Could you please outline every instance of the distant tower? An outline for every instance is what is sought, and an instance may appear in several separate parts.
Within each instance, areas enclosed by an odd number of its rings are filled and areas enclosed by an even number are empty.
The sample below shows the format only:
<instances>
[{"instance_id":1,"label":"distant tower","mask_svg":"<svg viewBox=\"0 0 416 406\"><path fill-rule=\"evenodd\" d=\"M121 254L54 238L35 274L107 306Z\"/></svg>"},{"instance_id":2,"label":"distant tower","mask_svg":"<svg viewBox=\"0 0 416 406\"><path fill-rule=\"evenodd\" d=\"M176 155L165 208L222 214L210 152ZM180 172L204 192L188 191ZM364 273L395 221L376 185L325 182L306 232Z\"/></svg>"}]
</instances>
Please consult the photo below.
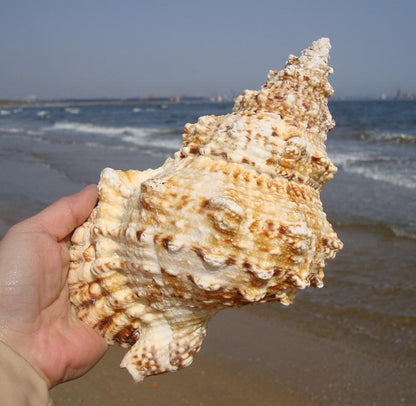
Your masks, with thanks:
<instances>
[{"instance_id":1,"label":"distant tower","mask_svg":"<svg viewBox=\"0 0 416 406\"><path fill-rule=\"evenodd\" d=\"M396 100L402 100L403 98L403 96L402 91L400 86L397 87L396 96Z\"/></svg>"}]
</instances>

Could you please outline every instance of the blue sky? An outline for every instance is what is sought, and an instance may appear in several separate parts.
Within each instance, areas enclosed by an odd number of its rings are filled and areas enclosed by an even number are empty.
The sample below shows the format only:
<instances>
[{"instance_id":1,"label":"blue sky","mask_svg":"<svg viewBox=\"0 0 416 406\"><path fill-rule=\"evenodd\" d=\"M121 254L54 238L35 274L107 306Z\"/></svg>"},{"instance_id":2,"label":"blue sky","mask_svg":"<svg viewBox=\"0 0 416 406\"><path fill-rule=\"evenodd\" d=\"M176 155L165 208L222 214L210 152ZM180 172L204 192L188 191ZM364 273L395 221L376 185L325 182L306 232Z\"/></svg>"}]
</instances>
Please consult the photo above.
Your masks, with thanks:
<instances>
[{"instance_id":1,"label":"blue sky","mask_svg":"<svg viewBox=\"0 0 416 406\"><path fill-rule=\"evenodd\" d=\"M331 63L336 73L330 78L338 97L372 96L376 97L384 93L393 95L399 84L407 92L416 92L416 23L416 2L412 0L341 0L295 0L289 1L255 0L192 0L70 0L0 0L0 99L25 97L35 95L40 98L91 97L142 97L148 95L213 95L257 88L264 82L269 69L281 69L290 53L297 55L314 40L323 36L329 36L332 44Z\"/></svg>"}]
</instances>

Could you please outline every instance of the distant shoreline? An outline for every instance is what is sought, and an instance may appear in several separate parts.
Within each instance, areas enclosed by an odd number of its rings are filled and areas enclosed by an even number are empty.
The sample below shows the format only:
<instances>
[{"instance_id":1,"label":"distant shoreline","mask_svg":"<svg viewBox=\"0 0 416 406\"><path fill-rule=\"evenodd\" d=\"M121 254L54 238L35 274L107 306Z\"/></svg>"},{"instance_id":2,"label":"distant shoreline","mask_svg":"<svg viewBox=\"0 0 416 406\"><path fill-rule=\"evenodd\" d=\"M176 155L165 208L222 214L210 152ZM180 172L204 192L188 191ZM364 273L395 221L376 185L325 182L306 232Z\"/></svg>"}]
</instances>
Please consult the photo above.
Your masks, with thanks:
<instances>
[{"instance_id":1,"label":"distant shoreline","mask_svg":"<svg viewBox=\"0 0 416 406\"><path fill-rule=\"evenodd\" d=\"M165 98L159 98L131 99L87 99L83 100L77 99L73 100L69 99L55 100L25 101L19 100L0 100L0 109L15 108L64 107L75 107L109 105L141 105L150 104L154 105L187 104L210 103L228 104L234 102L231 100L202 97ZM362 98L352 99L334 98L329 101L332 102L341 102L374 101L379 101L383 102L388 101L394 101L403 102L416 100L416 99L407 99L399 100L394 98L382 99Z\"/></svg>"},{"instance_id":2,"label":"distant shoreline","mask_svg":"<svg viewBox=\"0 0 416 406\"><path fill-rule=\"evenodd\" d=\"M155 104L176 104L209 103L230 103L230 100L219 100L201 97L185 97L183 98L157 98L135 99L102 99L70 100L54 100L36 101L32 102L17 100L0 100L0 108L8 108L53 107L68 107L72 106L76 107L100 105L132 105Z\"/></svg>"}]
</instances>

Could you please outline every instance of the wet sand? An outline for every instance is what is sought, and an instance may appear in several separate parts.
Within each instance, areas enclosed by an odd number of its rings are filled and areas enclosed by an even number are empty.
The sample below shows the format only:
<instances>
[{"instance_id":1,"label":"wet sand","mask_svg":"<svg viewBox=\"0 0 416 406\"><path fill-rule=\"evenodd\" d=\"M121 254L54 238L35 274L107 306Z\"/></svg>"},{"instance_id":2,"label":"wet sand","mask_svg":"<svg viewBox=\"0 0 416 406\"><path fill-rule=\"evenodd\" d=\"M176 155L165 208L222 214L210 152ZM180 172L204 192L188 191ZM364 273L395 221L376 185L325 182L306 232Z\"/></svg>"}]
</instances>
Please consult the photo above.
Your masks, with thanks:
<instances>
[{"instance_id":1,"label":"wet sand","mask_svg":"<svg viewBox=\"0 0 416 406\"><path fill-rule=\"evenodd\" d=\"M118 347L111 347L101 362L83 378L56 387L51 393L56 405L135 405L139 404L154 405L276 405L298 406L307 405L410 405L415 396L414 385L416 373L409 368L399 368L395 363L344 348L335 343L303 332L287 323L277 323L253 314L247 308L221 312L210 324L206 341L190 367L178 372L147 378L142 383L134 384L127 371L118 367L125 350Z\"/></svg>"}]
</instances>

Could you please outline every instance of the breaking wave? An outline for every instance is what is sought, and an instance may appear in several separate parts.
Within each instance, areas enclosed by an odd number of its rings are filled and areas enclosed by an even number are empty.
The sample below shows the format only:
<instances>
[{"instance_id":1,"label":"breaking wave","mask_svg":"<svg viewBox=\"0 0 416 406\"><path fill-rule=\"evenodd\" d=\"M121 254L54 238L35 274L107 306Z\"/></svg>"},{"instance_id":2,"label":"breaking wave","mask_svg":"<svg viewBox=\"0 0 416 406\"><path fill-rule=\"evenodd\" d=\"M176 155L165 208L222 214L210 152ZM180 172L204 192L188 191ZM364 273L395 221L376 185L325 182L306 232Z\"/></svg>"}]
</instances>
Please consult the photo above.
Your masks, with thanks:
<instances>
[{"instance_id":1,"label":"breaking wave","mask_svg":"<svg viewBox=\"0 0 416 406\"><path fill-rule=\"evenodd\" d=\"M48 131L58 131L71 132L81 134L88 134L101 135L106 137L115 138L128 143L143 146L162 148L174 151L178 150L182 143L179 131L175 128L157 128L139 127L125 126L121 127L107 126L102 126L89 123L73 122L57 122L50 127L44 129Z\"/></svg>"},{"instance_id":2,"label":"breaking wave","mask_svg":"<svg viewBox=\"0 0 416 406\"><path fill-rule=\"evenodd\" d=\"M398 186L410 189L416 189L416 172L409 170L405 170L402 165L407 163L387 156L373 156L359 153L353 154L332 153L331 157L334 163L337 167L342 168L346 173L357 174L376 181L383 181ZM414 165L416 163L414 162L408 162L408 166Z\"/></svg>"},{"instance_id":3,"label":"breaking wave","mask_svg":"<svg viewBox=\"0 0 416 406\"><path fill-rule=\"evenodd\" d=\"M144 136L148 135L153 132L155 132L155 129L150 128L128 127L130 126L118 127L104 126L96 125L88 123L72 122L57 122L52 126L46 129L49 130L54 131L58 130L72 132L103 135L110 136L118 136L127 135Z\"/></svg>"},{"instance_id":4,"label":"breaking wave","mask_svg":"<svg viewBox=\"0 0 416 406\"><path fill-rule=\"evenodd\" d=\"M358 134L358 138L363 140L375 142L386 142L400 144L416 144L416 134L409 134L398 132L387 132L369 131L365 131Z\"/></svg>"}]
</instances>

